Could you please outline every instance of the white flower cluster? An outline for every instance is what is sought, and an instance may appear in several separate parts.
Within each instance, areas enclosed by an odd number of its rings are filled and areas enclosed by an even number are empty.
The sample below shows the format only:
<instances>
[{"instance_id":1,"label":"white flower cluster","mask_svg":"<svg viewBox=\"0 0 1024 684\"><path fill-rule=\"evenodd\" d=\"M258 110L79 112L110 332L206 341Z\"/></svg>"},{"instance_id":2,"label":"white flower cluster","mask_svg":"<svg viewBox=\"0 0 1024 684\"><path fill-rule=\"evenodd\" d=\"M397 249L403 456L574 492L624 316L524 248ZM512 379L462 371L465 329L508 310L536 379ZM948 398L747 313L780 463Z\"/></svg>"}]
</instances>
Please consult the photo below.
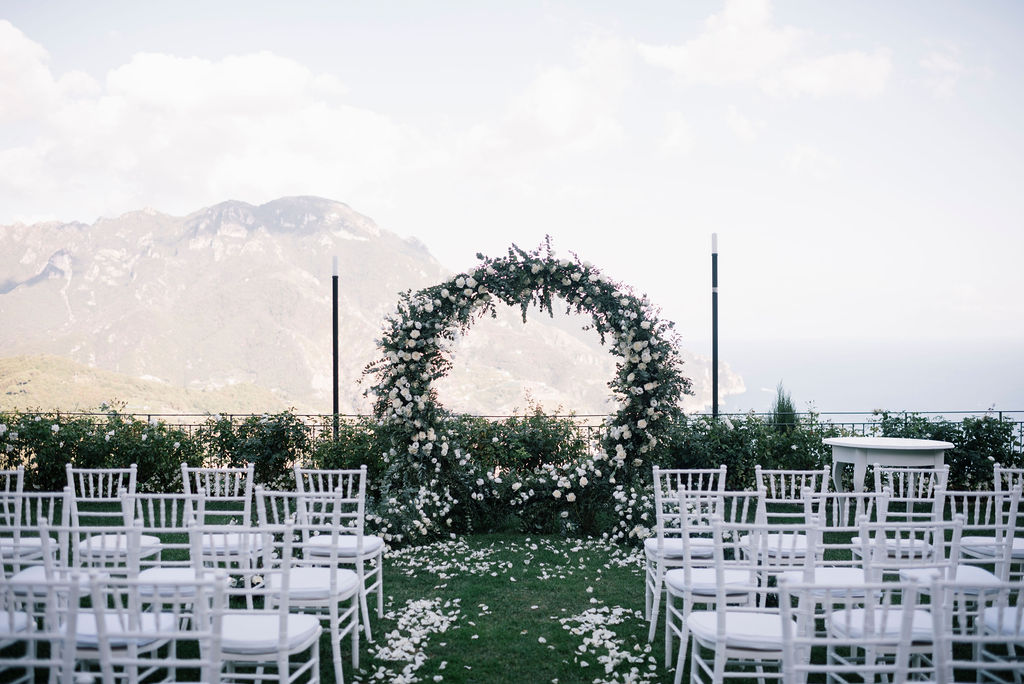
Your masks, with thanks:
<instances>
[{"instance_id":1,"label":"white flower cluster","mask_svg":"<svg viewBox=\"0 0 1024 684\"><path fill-rule=\"evenodd\" d=\"M459 628L457 622L461 614L460 602L458 598L443 602L438 598L407 601L404 607L398 611L390 610L384 616L384 620L397 620L397 628L384 635L384 642L372 647L372 658L389 663L404 663L399 673L384 665L379 665L370 679L399 683L409 683L421 681L416 673L427 661L426 651L431 636Z\"/></svg>"},{"instance_id":2,"label":"white flower cluster","mask_svg":"<svg viewBox=\"0 0 1024 684\"><path fill-rule=\"evenodd\" d=\"M655 524L654 497L653 486L638 482L629 486L617 485L612 495L615 502L614 508L618 521L611 531L604 534L603 538L620 543L640 542L653 534Z\"/></svg>"},{"instance_id":3,"label":"white flower cluster","mask_svg":"<svg viewBox=\"0 0 1024 684\"><path fill-rule=\"evenodd\" d=\"M618 636L613 628L629 620L643 621L642 612L621 607L600 606L588 609L581 614L559 620L563 628L582 639L573 659L582 668L589 668L591 659L602 669L604 676L591 680L595 682L633 682L656 681L658 677L658 666L650 644L634 643L631 648L626 646L626 639Z\"/></svg>"}]
</instances>

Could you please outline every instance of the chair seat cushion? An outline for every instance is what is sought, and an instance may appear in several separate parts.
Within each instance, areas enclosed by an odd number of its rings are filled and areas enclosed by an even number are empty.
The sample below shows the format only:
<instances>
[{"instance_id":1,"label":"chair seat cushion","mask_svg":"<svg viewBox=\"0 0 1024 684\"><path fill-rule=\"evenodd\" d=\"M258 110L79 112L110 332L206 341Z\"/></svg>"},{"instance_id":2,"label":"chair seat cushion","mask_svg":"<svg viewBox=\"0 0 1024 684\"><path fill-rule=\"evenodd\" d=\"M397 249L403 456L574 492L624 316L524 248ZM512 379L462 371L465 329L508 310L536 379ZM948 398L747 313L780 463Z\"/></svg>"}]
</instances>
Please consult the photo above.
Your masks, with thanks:
<instances>
[{"instance_id":1,"label":"chair seat cushion","mask_svg":"<svg viewBox=\"0 0 1024 684\"><path fill-rule=\"evenodd\" d=\"M303 546L310 554L318 556L330 555L332 539L332 535L318 535L310 538ZM357 557L357 549L358 539L356 535L343 534L338 536L337 554L341 557ZM362 540L363 547L362 556L376 555L383 547L383 539L375 535L363 535Z\"/></svg>"},{"instance_id":2,"label":"chair seat cushion","mask_svg":"<svg viewBox=\"0 0 1024 684\"><path fill-rule=\"evenodd\" d=\"M15 593L19 595L45 597L48 592L46 571L43 565L24 568L7 579L11 584ZM88 591L90 575L84 572L78 575L78 583L84 593ZM67 581L69 577L66 569L58 571L58 575L61 580ZM99 573L97 577L106 577L107 573Z\"/></svg>"},{"instance_id":3,"label":"chair seat cushion","mask_svg":"<svg viewBox=\"0 0 1024 684\"><path fill-rule=\"evenodd\" d=\"M691 558L697 558L704 559L713 557L713 540L705 537L690 537L689 542ZM675 558L680 559L684 557L683 541L679 537L666 538L662 540L661 558ZM659 558L657 538L652 537L644 540L645 552L648 558L655 559Z\"/></svg>"},{"instance_id":4,"label":"chair seat cushion","mask_svg":"<svg viewBox=\"0 0 1024 684\"><path fill-rule=\"evenodd\" d=\"M222 649L225 653L252 655L266 654L270 660L275 658L278 651L279 627L279 616L276 612L250 612L225 614L222 623L223 630ZM314 615L291 613L287 616L285 648L290 651L301 648L319 638L321 627L319 618Z\"/></svg>"},{"instance_id":5,"label":"chair seat cushion","mask_svg":"<svg viewBox=\"0 0 1024 684\"><path fill-rule=\"evenodd\" d=\"M814 566L811 582L828 588L830 595L840 597L863 596L865 592L864 585L868 582L863 568L840 566ZM780 573L779 577L790 582L805 582L803 570L790 570ZM812 591L813 595L820 596L824 595L825 591Z\"/></svg>"},{"instance_id":6,"label":"chair seat cushion","mask_svg":"<svg viewBox=\"0 0 1024 684\"><path fill-rule=\"evenodd\" d=\"M88 537L80 542L78 546L78 553L91 558L120 558L125 556L127 552L127 535L115 534L101 534ZM147 558L159 553L161 548L160 538L150 535L140 535L139 546L140 558Z\"/></svg>"},{"instance_id":7,"label":"chair seat cushion","mask_svg":"<svg viewBox=\"0 0 1024 684\"><path fill-rule=\"evenodd\" d=\"M325 600L331 597L331 572L335 574L335 597L345 598L354 594L358 587L358 575L352 570L345 568L311 567L292 567L289 573L289 597L296 600ZM280 574L274 573L268 577L269 590L276 591L280 589L282 578Z\"/></svg>"},{"instance_id":8,"label":"chair seat cushion","mask_svg":"<svg viewBox=\"0 0 1024 684\"><path fill-rule=\"evenodd\" d=\"M17 541L12 537L0 537L0 558L6 558L14 556L16 547L18 556L31 556L41 554L42 542L39 537L21 536Z\"/></svg>"},{"instance_id":9,"label":"chair seat cushion","mask_svg":"<svg viewBox=\"0 0 1024 684\"><path fill-rule=\"evenodd\" d=\"M984 610L982 616L982 621L987 632L1011 638L1019 642L1024 641L1024 614L1020 613L1024 610L1024 605L1005 607L1001 610L997 607L989 607Z\"/></svg>"},{"instance_id":10,"label":"chair seat cushion","mask_svg":"<svg viewBox=\"0 0 1024 684\"><path fill-rule=\"evenodd\" d=\"M738 612L726 611L725 616L726 627L725 646L731 648L745 649L780 653L782 640L782 617L777 613ZM715 611L696 611L689 615L686 623L689 630L697 639L706 644L715 644L717 639L717 616Z\"/></svg>"},{"instance_id":11,"label":"chair seat cushion","mask_svg":"<svg viewBox=\"0 0 1024 684\"><path fill-rule=\"evenodd\" d=\"M967 588L967 593L979 593L973 589L982 589L988 586L996 586L1000 584L999 578L991 572L979 566L967 564L958 564L954 569L954 581ZM900 578L904 580L912 580L927 584L931 580L939 578L942 574L939 568L931 567L929 568L904 568L899 571Z\"/></svg>"},{"instance_id":12,"label":"chair seat cushion","mask_svg":"<svg viewBox=\"0 0 1024 684\"><path fill-rule=\"evenodd\" d=\"M995 557L997 550L992 537L980 536L963 536L961 539L961 551L966 554L974 556L985 557ZM1024 560L1024 537L1014 537L1012 543L1011 555L1014 560Z\"/></svg>"},{"instance_id":13,"label":"chair seat cushion","mask_svg":"<svg viewBox=\"0 0 1024 684\"><path fill-rule=\"evenodd\" d=\"M760 536L759 541L762 552L772 556L791 556L801 557L807 554L807 540L806 535L798 533L769 533ZM740 539L740 544L748 550L751 545L751 535L743 535Z\"/></svg>"},{"instance_id":14,"label":"chair seat cushion","mask_svg":"<svg viewBox=\"0 0 1024 684\"><path fill-rule=\"evenodd\" d=\"M899 539L892 537L886 537L885 542L886 553L891 556L898 554L902 557L923 557L930 553L932 546L922 539L916 538L905 538ZM851 540L851 544L856 548L861 545L861 538L855 535Z\"/></svg>"},{"instance_id":15,"label":"chair seat cushion","mask_svg":"<svg viewBox=\"0 0 1024 684\"><path fill-rule=\"evenodd\" d=\"M18 611L11 613L5 613L0 619L0 638L7 637L23 632L28 628L29 620L27 613Z\"/></svg>"},{"instance_id":16,"label":"chair seat cushion","mask_svg":"<svg viewBox=\"0 0 1024 684\"><path fill-rule=\"evenodd\" d=\"M690 585L689 590L694 594L705 596L714 596L718 585L716 570L712 568L693 568L690 572ZM752 582L756 584L756 577L752 577L750 572L736 569L723 569L723 576L727 594L734 594L747 593L753 589ZM679 593L687 591L685 570L675 569L667 572L665 576L665 585L672 591Z\"/></svg>"},{"instance_id":17,"label":"chair seat cushion","mask_svg":"<svg viewBox=\"0 0 1024 684\"><path fill-rule=\"evenodd\" d=\"M223 532L202 534L201 541L202 551L225 555L230 554L237 554L244 551L253 552L263 549L263 536L254 530L250 532L245 533ZM248 544L248 550L242 547Z\"/></svg>"},{"instance_id":18,"label":"chair seat cushion","mask_svg":"<svg viewBox=\"0 0 1024 684\"><path fill-rule=\"evenodd\" d=\"M139 593L144 596L160 595L165 596L191 596L195 594L196 571L190 567L180 566L178 567L156 567L148 568L139 572L138 577L140 581Z\"/></svg>"},{"instance_id":19,"label":"chair seat cushion","mask_svg":"<svg viewBox=\"0 0 1024 684\"><path fill-rule=\"evenodd\" d=\"M837 612L832 615L829 631L839 636L847 636L857 639L868 636L865 627L867 609L854 609L849 611ZM894 645L900 634L900 623L903 613L903 609L890 609L885 611L876 610L874 616L875 621L884 616L884 624L876 627L872 633L887 637L892 636ZM932 616L927 610L919 609L914 609L912 617L911 632L911 637L914 642L930 642L932 638Z\"/></svg>"},{"instance_id":20,"label":"chair seat cushion","mask_svg":"<svg viewBox=\"0 0 1024 684\"><path fill-rule=\"evenodd\" d=\"M113 635L110 640L112 648L125 647L132 643L140 647L154 643L157 639L151 636L139 637L132 637L125 633L128 631L127 625L122 625L117 614L107 613L104 617L105 628L107 632ZM95 614L91 612L80 611L77 619L76 634L77 645L88 648L94 648L98 646L98 625ZM139 632L152 634L155 632L166 634L176 629L176 616L171 613L147 613L142 614L139 621Z\"/></svg>"}]
</instances>

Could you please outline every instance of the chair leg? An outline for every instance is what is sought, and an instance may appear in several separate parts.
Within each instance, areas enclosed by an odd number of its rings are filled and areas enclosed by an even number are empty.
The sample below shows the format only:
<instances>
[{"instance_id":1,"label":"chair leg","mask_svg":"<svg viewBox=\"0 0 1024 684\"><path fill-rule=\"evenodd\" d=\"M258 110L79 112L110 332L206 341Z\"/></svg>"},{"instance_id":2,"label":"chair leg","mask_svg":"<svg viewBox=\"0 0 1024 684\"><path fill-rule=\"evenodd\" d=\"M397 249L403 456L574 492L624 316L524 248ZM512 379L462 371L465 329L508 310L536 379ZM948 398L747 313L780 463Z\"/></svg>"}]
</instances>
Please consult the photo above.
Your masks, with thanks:
<instances>
[{"instance_id":1,"label":"chair leg","mask_svg":"<svg viewBox=\"0 0 1024 684\"><path fill-rule=\"evenodd\" d=\"M341 656L340 631L340 620L337 602L332 602L329 607L330 632L331 636L332 657L335 673L335 684L344 684L343 665Z\"/></svg>"},{"instance_id":2,"label":"chair leg","mask_svg":"<svg viewBox=\"0 0 1024 684\"><path fill-rule=\"evenodd\" d=\"M363 620L363 624L368 642L373 642L366 593L366 582L364 562L361 558L357 561L357 572L359 583L359 593L360 607Z\"/></svg>"},{"instance_id":3,"label":"chair leg","mask_svg":"<svg viewBox=\"0 0 1024 684\"><path fill-rule=\"evenodd\" d=\"M358 593L352 597L352 606L351 608L354 612L354 616L353 623L351 627L351 638L352 658L353 670L359 670L359 638L361 629Z\"/></svg>"},{"instance_id":4,"label":"chair leg","mask_svg":"<svg viewBox=\"0 0 1024 684\"><path fill-rule=\"evenodd\" d=\"M378 619L383 619L383 613L384 602L383 597L383 552L377 558L376 562L377 568L377 615Z\"/></svg>"},{"instance_id":5,"label":"chair leg","mask_svg":"<svg viewBox=\"0 0 1024 684\"><path fill-rule=\"evenodd\" d=\"M653 588L652 605L649 619L650 623L648 638L648 642L653 642L656 633L660 602L662 593L664 593L663 587L664 573L664 566L659 562L656 571L655 583Z\"/></svg>"}]
</instances>

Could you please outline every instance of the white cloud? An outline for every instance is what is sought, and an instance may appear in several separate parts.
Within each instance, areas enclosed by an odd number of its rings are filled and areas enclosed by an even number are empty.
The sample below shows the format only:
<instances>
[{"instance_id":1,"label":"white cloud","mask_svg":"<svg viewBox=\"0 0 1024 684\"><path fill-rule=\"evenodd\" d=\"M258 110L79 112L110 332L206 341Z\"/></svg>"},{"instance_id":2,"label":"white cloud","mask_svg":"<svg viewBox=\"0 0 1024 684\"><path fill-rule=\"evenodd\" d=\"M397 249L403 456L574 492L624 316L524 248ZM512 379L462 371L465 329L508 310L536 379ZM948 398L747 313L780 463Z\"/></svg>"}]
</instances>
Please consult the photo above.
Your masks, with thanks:
<instances>
[{"instance_id":1,"label":"white cloud","mask_svg":"<svg viewBox=\"0 0 1024 684\"><path fill-rule=\"evenodd\" d=\"M713 15L704 22L704 30L699 36L681 45L666 45L656 46L641 44L638 49L642 57L653 65L670 69L686 82L718 85L753 81L777 65L794 51L801 33L793 27L776 28L771 21L771 9L768 0L729 0L722 13Z\"/></svg>"},{"instance_id":2,"label":"white cloud","mask_svg":"<svg viewBox=\"0 0 1024 684\"><path fill-rule=\"evenodd\" d=\"M627 61L629 53L624 43L615 38L596 37L582 43L575 48L575 63L571 66L555 66L544 69L526 90L513 98L509 113L498 127L498 135L520 150L539 146L574 152L586 152L606 150L621 144L624 136L618 117L618 110L627 79Z\"/></svg>"},{"instance_id":3,"label":"white cloud","mask_svg":"<svg viewBox=\"0 0 1024 684\"><path fill-rule=\"evenodd\" d=\"M32 215L41 207L56 207L63 218L89 219L147 205L171 211L191 210L203 202L216 202L228 197L258 201L296 192L349 198L361 189L432 163L444 153L417 132L382 115L344 103L345 88L330 74L316 74L297 62L267 52L229 57L216 61L149 53L136 55L131 61L109 72L102 85L77 72L55 79L46 65L46 52L11 26L0 21L0 43L5 51L0 79L0 117L32 117L33 135L0 150L0 200L15 214Z\"/></svg>"},{"instance_id":4,"label":"white cloud","mask_svg":"<svg viewBox=\"0 0 1024 684\"><path fill-rule=\"evenodd\" d=\"M729 85L752 85L772 95L850 95L869 97L878 95L883 91L891 70L891 58L888 50L878 49L870 53L858 50L819 56L809 55L804 45L809 34L791 26L775 26L769 0L728 0L723 11L705 20L703 33L679 45L638 45L638 53L651 65L667 68L688 84Z\"/></svg>"},{"instance_id":5,"label":"white cloud","mask_svg":"<svg viewBox=\"0 0 1024 684\"><path fill-rule=\"evenodd\" d=\"M735 105L729 105L726 111L726 122L731 131L741 140L749 142L757 138L759 130L765 127L763 121L756 121L748 118L739 112Z\"/></svg>"},{"instance_id":6,"label":"white cloud","mask_svg":"<svg viewBox=\"0 0 1024 684\"><path fill-rule=\"evenodd\" d=\"M761 86L766 92L787 94L795 96L804 95L819 96L850 95L867 98L882 94L892 68L890 51L886 49L879 49L870 54L860 51L847 52L804 61L786 68L762 81Z\"/></svg>"},{"instance_id":7,"label":"white cloud","mask_svg":"<svg viewBox=\"0 0 1024 684\"><path fill-rule=\"evenodd\" d=\"M666 114L666 128L667 132L662 143L662 151L667 154L685 155L691 153L694 143L694 134L691 126L680 112L673 111Z\"/></svg>"},{"instance_id":8,"label":"white cloud","mask_svg":"<svg viewBox=\"0 0 1024 684\"><path fill-rule=\"evenodd\" d=\"M925 82L926 86L933 96L942 99L952 97L960 81L971 74L971 70L961 60L960 50L953 46L947 46L941 49L931 51L920 60L919 65L926 71Z\"/></svg>"},{"instance_id":9,"label":"white cloud","mask_svg":"<svg viewBox=\"0 0 1024 684\"><path fill-rule=\"evenodd\" d=\"M804 144L799 144L784 158L784 166L791 174L815 180L822 180L828 177L838 166L837 160L833 157L815 146Z\"/></svg>"}]
</instances>

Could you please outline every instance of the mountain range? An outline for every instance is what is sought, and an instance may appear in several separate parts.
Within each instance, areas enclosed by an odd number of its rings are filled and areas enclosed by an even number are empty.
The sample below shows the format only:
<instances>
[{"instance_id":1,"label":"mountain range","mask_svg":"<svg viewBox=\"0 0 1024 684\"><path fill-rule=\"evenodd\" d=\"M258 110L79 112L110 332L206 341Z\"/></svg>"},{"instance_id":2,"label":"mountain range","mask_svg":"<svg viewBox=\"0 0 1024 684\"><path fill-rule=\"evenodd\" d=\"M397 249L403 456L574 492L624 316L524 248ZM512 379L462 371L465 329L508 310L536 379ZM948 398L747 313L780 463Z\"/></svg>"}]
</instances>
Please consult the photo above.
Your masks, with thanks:
<instances>
[{"instance_id":1,"label":"mountain range","mask_svg":"<svg viewBox=\"0 0 1024 684\"><path fill-rule=\"evenodd\" d=\"M374 358L383 317L395 307L398 292L437 283L451 276L420 241L387 231L343 203L315 197L286 197L258 206L230 200L178 218L147 209L87 224L79 222L0 226L0 409L91 410L103 403L123 402L128 410L147 413L260 412L293 408L300 412L331 412L332 349L331 256L339 258L340 411L365 414L371 405L360 382L363 367ZM534 312L524 326L517 310L503 309L496 320L482 319L457 343L453 373L437 385L443 403L455 410L484 415L505 415L531 401L580 414L606 414L612 409L606 384L614 371L614 359L577 317ZM692 379L695 395L684 400L684 408L695 411L711 403L709 362L684 351L684 373ZM720 373L722 396L743 391L742 380L726 367Z\"/></svg>"}]
</instances>

